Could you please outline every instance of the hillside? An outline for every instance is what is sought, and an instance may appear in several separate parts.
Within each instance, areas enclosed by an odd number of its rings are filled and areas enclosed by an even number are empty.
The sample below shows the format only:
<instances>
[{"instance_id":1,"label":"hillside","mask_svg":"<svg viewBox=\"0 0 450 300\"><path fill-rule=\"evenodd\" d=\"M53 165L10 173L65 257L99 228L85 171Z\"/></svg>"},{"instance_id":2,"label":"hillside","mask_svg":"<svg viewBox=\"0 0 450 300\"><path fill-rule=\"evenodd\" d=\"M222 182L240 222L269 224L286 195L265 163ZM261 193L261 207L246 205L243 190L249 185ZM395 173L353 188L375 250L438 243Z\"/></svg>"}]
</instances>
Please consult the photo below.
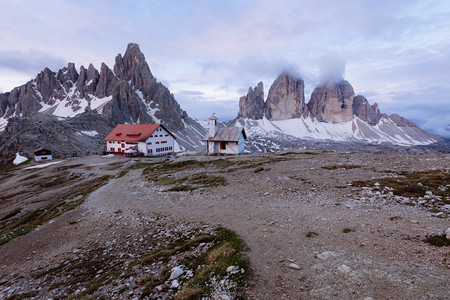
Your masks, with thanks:
<instances>
[{"instance_id":1,"label":"hillside","mask_svg":"<svg viewBox=\"0 0 450 300\"><path fill-rule=\"evenodd\" d=\"M122 157L111 158L94 156L71 160L57 161L52 165L33 163L0 174L0 188L5 192L0 200L0 224L3 232L0 248L3 266L0 270L0 297L44 298L75 297L188 299L188 295L221 297L225 299L236 299L243 296L252 299L415 299L429 298L444 299L448 296L447 282L450 275L448 260L448 241L438 247L426 242L426 238L441 237L447 228L450 209L448 166L450 162L450 155L400 155L298 151L225 157L207 156L182 156L172 160L148 158L137 161ZM244 249L235 236L223 226L236 232L248 246L249 266L242 254ZM170 279L177 267L184 271ZM205 272L214 266L219 266L213 273ZM223 232L228 238L223 245Z\"/></svg>"}]
</instances>

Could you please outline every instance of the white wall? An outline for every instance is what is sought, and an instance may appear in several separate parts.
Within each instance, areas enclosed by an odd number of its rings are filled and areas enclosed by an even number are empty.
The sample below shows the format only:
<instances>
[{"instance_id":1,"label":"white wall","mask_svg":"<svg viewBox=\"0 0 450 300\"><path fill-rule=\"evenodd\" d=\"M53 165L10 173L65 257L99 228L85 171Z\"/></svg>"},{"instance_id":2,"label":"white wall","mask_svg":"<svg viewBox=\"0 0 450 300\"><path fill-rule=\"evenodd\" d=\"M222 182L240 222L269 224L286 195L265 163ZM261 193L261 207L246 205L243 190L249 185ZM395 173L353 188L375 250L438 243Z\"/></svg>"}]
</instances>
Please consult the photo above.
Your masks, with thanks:
<instances>
[{"instance_id":1,"label":"white wall","mask_svg":"<svg viewBox=\"0 0 450 300\"><path fill-rule=\"evenodd\" d=\"M173 136L168 133L164 128L160 127L153 133L152 137L149 137L145 143L146 145L146 150L142 151L146 156L166 155L171 152L175 152L174 144L174 140ZM148 151L151 150L151 153Z\"/></svg>"},{"instance_id":2,"label":"white wall","mask_svg":"<svg viewBox=\"0 0 450 300\"><path fill-rule=\"evenodd\" d=\"M52 160L52 155L43 155L39 156L35 156L35 161L41 161Z\"/></svg>"},{"instance_id":3,"label":"white wall","mask_svg":"<svg viewBox=\"0 0 450 300\"><path fill-rule=\"evenodd\" d=\"M107 152L123 152L126 150L135 146L138 146L138 151L142 152L145 156L162 155L166 155L171 152L175 152L174 145L174 140L173 136L168 133L165 129L160 126L155 131L152 136L148 138L145 142L131 143L120 141L113 142L107 141ZM124 147L121 147L123 143ZM150 149L151 153L148 153Z\"/></svg>"}]
</instances>

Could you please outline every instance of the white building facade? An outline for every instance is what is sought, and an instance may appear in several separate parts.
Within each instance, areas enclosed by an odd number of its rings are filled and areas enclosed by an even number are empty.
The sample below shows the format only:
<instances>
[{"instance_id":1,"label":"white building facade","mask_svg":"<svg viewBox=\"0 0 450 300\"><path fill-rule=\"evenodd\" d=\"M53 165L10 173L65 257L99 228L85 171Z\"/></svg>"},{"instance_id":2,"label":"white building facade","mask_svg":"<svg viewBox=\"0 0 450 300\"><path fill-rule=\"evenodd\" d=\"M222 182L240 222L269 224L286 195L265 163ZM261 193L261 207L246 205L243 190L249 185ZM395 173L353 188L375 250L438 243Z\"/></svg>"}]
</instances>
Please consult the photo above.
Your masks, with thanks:
<instances>
[{"instance_id":1,"label":"white building facade","mask_svg":"<svg viewBox=\"0 0 450 300\"><path fill-rule=\"evenodd\" d=\"M106 141L107 153L123 155L128 154L140 154L144 156L161 156L170 154L174 152L175 136L162 125L158 123L152 124L120 124L115 127L111 133L107 135L104 140Z\"/></svg>"}]
</instances>

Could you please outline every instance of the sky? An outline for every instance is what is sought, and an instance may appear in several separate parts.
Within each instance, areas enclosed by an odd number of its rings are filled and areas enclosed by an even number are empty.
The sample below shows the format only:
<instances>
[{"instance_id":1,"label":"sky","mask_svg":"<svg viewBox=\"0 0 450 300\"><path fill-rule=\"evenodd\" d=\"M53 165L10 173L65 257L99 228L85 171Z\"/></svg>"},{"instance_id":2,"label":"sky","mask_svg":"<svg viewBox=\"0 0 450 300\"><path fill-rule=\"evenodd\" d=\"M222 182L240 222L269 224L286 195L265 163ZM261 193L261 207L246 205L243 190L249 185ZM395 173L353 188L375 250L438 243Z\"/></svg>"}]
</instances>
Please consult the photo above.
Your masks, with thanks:
<instances>
[{"instance_id":1,"label":"sky","mask_svg":"<svg viewBox=\"0 0 450 300\"><path fill-rule=\"evenodd\" d=\"M125 52L128 42L138 43L154 76L169 88L182 108L192 117L205 120L214 112L221 122L237 116L239 98L262 80L266 97L271 85L281 72L288 71L305 80L305 97L308 102L314 88L326 79L344 79L350 82L357 95L364 95L371 104L377 102L382 113L390 114L397 113L413 121L426 130L450 138L450 1L376 0L314 0L206 0L202 1L104 0L89 1L19 0L12 1L0 0L0 92L6 92L32 79L47 66L55 72L73 61L78 69L91 63L99 70L102 62L113 68L116 54Z\"/></svg>"}]
</instances>

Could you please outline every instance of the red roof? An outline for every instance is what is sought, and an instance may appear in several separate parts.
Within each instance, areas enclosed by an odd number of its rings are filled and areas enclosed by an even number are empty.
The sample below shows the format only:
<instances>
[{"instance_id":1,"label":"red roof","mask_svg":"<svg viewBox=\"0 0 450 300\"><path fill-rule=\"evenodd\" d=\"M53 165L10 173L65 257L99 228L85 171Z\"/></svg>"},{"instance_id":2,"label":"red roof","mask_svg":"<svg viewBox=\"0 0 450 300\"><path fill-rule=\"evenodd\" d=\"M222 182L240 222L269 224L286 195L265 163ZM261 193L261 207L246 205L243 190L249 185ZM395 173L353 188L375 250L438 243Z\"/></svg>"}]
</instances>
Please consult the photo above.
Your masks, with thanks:
<instances>
[{"instance_id":1,"label":"red roof","mask_svg":"<svg viewBox=\"0 0 450 300\"><path fill-rule=\"evenodd\" d=\"M155 131L159 127L163 128L174 138L176 137L166 129L162 124L158 123L153 123L149 124L120 124L115 127L104 139L106 141L118 141L133 142L146 141Z\"/></svg>"}]
</instances>

